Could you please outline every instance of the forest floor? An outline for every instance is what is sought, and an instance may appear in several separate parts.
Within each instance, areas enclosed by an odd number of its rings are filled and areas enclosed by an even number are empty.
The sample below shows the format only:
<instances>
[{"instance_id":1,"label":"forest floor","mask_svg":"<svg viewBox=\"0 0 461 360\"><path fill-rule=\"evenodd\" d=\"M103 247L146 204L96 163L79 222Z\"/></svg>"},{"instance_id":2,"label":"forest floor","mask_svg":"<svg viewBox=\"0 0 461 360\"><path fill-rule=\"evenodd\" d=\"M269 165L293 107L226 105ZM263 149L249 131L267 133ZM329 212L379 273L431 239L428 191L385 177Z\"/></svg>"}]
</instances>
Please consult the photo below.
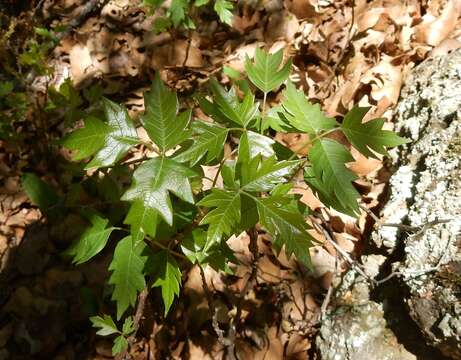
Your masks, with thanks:
<instances>
[{"instance_id":1,"label":"forest floor","mask_svg":"<svg viewBox=\"0 0 461 360\"><path fill-rule=\"evenodd\" d=\"M80 90L99 83L106 97L125 103L134 118L144 107L142 93L147 90L155 72L159 70L163 80L185 98L204 86L212 75L226 85L230 81L221 71L224 65L242 72L245 58L261 46L271 50L283 49L285 58L293 58L294 70L292 79L311 101L320 103L327 115L340 117L355 104L372 107L366 118L385 117L390 121L385 125L392 129L392 114L409 70L428 57L446 53L461 46L461 0L287 0L247 1L237 6L232 27L218 23L211 15L196 22L196 30L152 34L152 20L136 1L120 0L108 1L101 9L83 14L88 2L81 0L49 0L37 2L37 9L25 4L24 11L8 14L11 23L1 27L11 29L11 41L27 36L37 15L46 24L72 24L72 30L61 39L47 59L54 70L53 76L35 76L30 82L30 89L40 98L50 86L57 85L70 76L75 87ZM43 148L62 135L62 126L51 127L48 134L37 133L36 118L30 123L22 123L16 128L22 140L0 142L0 359L111 359L111 342L96 336L87 316L96 307L94 294L104 294L112 250L108 249L89 263L76 267L60 254L74 238L77 219L70 215L61 223L46 222L38 209L31 204L21 187L20 177L26 171L34 171L59 191L68 190L76 180L67 178L57 158L42 157ZM231 277L207 268L205 276L215 309L209 309L199 269L196 265L183 274L182 295L166 319L162 317L160 295L154 290L147 300L142 325L130 352L133 359L221 359L223 348L213 329L212 317L216 316L224 328L236 311L236 302L241 308L241 319L234 344L240 359L316 359L314 338L326 306L335 306L331 279L352 266L323 235L312 230L312 235L322 243L311 250L313 272L282 254L274 255L267 235L260 231L256 283L249 286L252 259L246 234L231 238L227 243L238 255L240 263ZM361 256L374 221L366 211L357 219L324 208L307 188L297 187L297 191L309 208L322 211L339 246L355 260ZM355 160L349 167L361 178L356 183L363 209L378 213L386 196L386 184L391 172L381 160L367 159L352 149ZM305 140L302 135L277 135L277 140L296 151ZM268 99L270 103L278 103L277 93ZM139 148L139 153L129 154L134 158L142 156L144 149ZM36 114L30 112L26 118L33 119Z\"/></svg>"}]
</instances>

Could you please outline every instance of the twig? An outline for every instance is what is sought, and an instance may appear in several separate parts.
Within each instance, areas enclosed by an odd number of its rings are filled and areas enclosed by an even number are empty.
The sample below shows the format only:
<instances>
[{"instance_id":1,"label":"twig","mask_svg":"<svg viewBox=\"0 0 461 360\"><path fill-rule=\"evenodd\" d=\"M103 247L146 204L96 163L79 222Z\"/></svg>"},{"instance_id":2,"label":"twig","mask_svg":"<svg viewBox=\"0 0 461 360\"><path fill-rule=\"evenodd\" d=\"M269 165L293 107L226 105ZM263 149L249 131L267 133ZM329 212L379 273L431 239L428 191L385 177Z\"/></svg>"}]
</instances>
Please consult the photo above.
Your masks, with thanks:
<instances>
[{"instance_id":1,"label":"twig","mask_svg":"<svg viewBox=\"0 0 461 360\"><path fill-rule=\"evenodd\" d=\"M205 274L202 266L198 265L200 272L203 287L207 301L212 317L212 323L213 329L218 336L218 340L223 347L228 349L229 357L233 360L235 359L234 349L234 345L235 337L231 339L225 336L224 331L220 328L218 320L218 313L213 300L210 290L206 281Z\"/></svg>"},{"instance_id":2,"label":"twig","mask_svg":"<svg viewBox=\"0 0 461 360\"><path fill-rule=\"evenodd\" d=\"M144 313L145 305L148 294L149 293L147 287L146 287L139 293L138 298L135 314L133 318L133 326L134 330L127 340L130 346L133 346L136 340L136 336ZM131 357L128 353L128 351L125 351L124 356L124 358L131 358Z\"/></svg>"}]
</instances>

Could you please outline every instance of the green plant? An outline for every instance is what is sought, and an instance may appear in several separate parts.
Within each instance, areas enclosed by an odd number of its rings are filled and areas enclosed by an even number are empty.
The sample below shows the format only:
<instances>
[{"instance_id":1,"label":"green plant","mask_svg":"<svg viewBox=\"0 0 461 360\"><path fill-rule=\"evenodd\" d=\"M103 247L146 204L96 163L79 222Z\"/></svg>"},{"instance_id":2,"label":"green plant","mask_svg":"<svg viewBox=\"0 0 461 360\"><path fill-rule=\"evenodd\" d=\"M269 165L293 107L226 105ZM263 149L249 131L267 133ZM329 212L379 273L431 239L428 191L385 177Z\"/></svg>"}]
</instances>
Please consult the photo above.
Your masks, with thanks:
<instances>
[{"instance_id":1,"label":"green plant","mask_svg":"<svg viewBox=\"0 0 461 360\"><path fill-rule=\"evenodd\" d=\"M231 25L233 16L232 12L233 8L233 3L229 0L172 0L168 10L162 15L155 19L154 26L154 30L157 32L162 32L172 27L183 27L187 29L194 29L195 25L192 17L188 15L192 13L192 9L198 9L211 4L213 5L213 9L221 22L226 24ZM155 11L161 7L165 0L144 0L143 5Z\"/></svg>"},{"instance_id":2,"label":"green plant","mask_svg":"<svg viewBox=\"0 0 461 360\"><path fill-rule=\"evenodd\" d=\"M135 305L140 291L160 287L166 316L180 291L182 270L175 258L186 258L192 263L231 273L236 260L226 241L232 235L248 232L252 240L252 251L257 251L254 228L258 224L272 236L274 249L292 255L305 266L310 267L309 247L312 241L305 218L310 213L292 191L294 175L302 171L306 182L325 204L347 214L356 215L359 209L357 201L359 195L352 182L357 178L345 165L353 159L348 148L327 135L341 131L355 147L366 156L376 157L376 153L387 154L386 149L408 141L390 131L382 130L384 119L361 122L368 108L355 107L346 115L341 123L324 115L318 104L312 104L289 80L283 92L283 102L269 109L267 95L277 90L287 81L291 66L290 60L282 66L282 50L271 55L258 48L254 61L247 59L245 67L250 83L241 74L225 69L237 85L228 90L213 79L209 83L210 94L197 97L198 104L209 119L192 119L192 109L181 110L177 95L166 87L157 73L150 91L145 94L145 111L140 120L150 139L147 143L140 141L133 121L124 106L103 98L104 121L96 111L84 119L84 125L63 138L62 145L74 151L73 160L78 161L104 184L105 196L120 212L107 217L93 210L81 211L88 221L88 226L81 236L67 251L75 264L85 263L102 251L111 239L121 239L115 233L129 234L117 242L109 269L112 273L109 282L113 286L112 299L116 304L116 319L120 320L128 309ZM134 332L130 316L120 332L109 315L91 318L101 335L119 334L113 352L123 351L128 344L126 337ZM272 139L273 131L304 133L309 136L307 156L300 156ZM125 160L128 152L141 144L152 150L156 155L136 160ZM204 189L202 165L216 165L217 171L210 189ZM133 168L130 186L114 180L119 172L129 174ZM40 179L28 176L28 188L33 200L34 189L44 188L43 184L30 184ZM226 141L232 150L225 155L223 150ZM223 187L217 186L218 177L222 178ZM259 90L263 101L255 100Z\"/></svg>"}]
</instances>

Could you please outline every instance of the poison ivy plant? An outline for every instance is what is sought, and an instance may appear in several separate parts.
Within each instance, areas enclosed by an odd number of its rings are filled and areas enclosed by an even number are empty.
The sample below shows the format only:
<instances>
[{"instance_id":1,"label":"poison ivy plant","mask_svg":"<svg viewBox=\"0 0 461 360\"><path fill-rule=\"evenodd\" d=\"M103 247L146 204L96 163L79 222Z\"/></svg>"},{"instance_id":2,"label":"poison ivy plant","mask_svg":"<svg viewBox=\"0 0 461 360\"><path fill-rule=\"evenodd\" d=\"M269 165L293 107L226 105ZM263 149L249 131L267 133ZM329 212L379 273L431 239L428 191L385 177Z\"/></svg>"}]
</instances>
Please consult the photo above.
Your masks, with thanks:
<instances>
[{"instance_id":1,"label":"poison ivy plant","mask_svg":"<svg viewBox=\"0 0 461 360\"><path fill-rule=\"evenodd\" d=\"M86 209L83 213L88 221L88 226L67 252L77 265L88 261L102 251L111 241L115 248L109 268L111 272L112 298L116 306L116 320L126 322L121 331L108 315L91 318L100 335L117 335L113 351L118 353L127 347L127 337L135 330L127 311L133 311L138 294L144 289L159 289L163 302L163 314L167 316L181 292L182 270L188 260L192 264L230 273L237 260L227 244L229 237L246 232L254 237L256 227L272 236L274 252L285 251L288 256L293 256L308 269L311 265L309 251L312 241L306 219L311 214L292 191L294 180L303 181L297 174L304 173L304 181L326 206L354 216L358 213L359 193L353 184L357 177L347 166L353 159L349 144L370 158L386 153L386 149L407 142L394 133L382 129L385 122L381 119L362 122L367 109L355 107L340 121L325 115L318 104L313 104L288 79L292 61L283 62L282 50L272 54L257 48L254 60L246 59L247 82L242 74L226 70L236 86L226 89L216 79L209 82L209 92L196 97L203 115L201 119L193 119L191 109L184 109L176 94L165 86L157 73L150 89L145 95L145 111L140 118L140 123L150 139L141 142L133 121L123 106L107 99L100 102L104 117L97 111L87 115L78 128L65 137L62 144L73 152L73 160L89 171L86 176L113 182L118 172L132 175L122 177L109 198L123 214L114 220L104 217L104 212ZM37 179L28 175L22 183L34 202L43 207L52 206L57 200L44 194L50 189ZM284 133L306 133L309 139L301 156L286 148L273 137L273 130ZM269 92L277 91L285 84L281 104L266 109ZM125 160L132 150L141 144L150 150L148 157ZM188 1L173 1L170 11L174 19L179 19ZM200 167L205 165L215 167L216 175L212 178L206 177ZM338 136L328 137L332 132L342 132L351 144L339 143ZM214 5L222 10L229 7L217 0ZM157 6L163 2L150 0L149 4ZM197 6L204 5L208 1L196 1Z\"/></svg>"}]
</instances>

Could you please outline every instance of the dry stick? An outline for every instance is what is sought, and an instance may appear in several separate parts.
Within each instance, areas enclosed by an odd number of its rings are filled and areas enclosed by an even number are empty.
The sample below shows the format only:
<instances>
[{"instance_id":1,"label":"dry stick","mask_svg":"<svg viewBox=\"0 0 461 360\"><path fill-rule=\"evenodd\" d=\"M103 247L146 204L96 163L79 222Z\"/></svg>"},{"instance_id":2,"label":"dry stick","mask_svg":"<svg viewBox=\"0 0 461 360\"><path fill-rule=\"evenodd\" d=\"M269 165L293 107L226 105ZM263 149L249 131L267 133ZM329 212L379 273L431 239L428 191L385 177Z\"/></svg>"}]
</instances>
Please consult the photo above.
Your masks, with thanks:
<instances>
[{"instance_id":1,"label":"dry stick","mask_svg":"<svg viewBox=\"0 0 461 360\"><path fill-rule=\"evenodd\" d=\"M148 292L147 287L140 292L138 296L138 300L136 308L135 315L133 319L133 326L134 330L133 332L128 339L128 344L129 342L130 347L133 346L136 340L136 335L140 326L140 323L143 316L146 301L148 294ZM128 350L125 350L125 352L123 356L124 359L130 359L131 357L128 352Z\"/></svg>"},{"instance_id":2,"label":"dry stick","mask_svg":"<svg viewBox=\"0 0 461 360\"><path fill-rule=\"evenodd\" d=\"M323 302L321 306L320 317L320 322L322 322L326 317L326 311L330 302L333 291L334 290L333 285L333 279L332 279L329 285L327 293ZM338 257L336 253L335 256L335 272L334 276L336 276L338 271Z\"/></svg>"},{"instance_id":3,"label":"dry stick","mask_svg":"<svg viewBox=\"0 0 461 360\"><path fill-rule=\"evenodd\" d=\"M362 276L373 284L377 283L376 282L375 280L371 278L366 274L358 263L350 257L350 255L340 247L326 229L322 226L313 222L312 222L315 228L323 234L328 242L330 242L335 249L353 268ZM322 215L321 218L322 220L325 224L325 218L324 220Z\"/></svg>"},{"instance_id":4,"label":"dry stick","mask_svg":"<svg viewBox=\"0 0 461 360\"><path fill-rule=\"evenodd\" d=\"M218 340L224 348L228 348L233 350L233 345L234 341L226 337L223 330L220 328L218 320L218 313L216 308L214 305L213 299L210 290L206 281L205 274L202 266L198 265L200 272L203 287L209 308L212 315L212 325L214 330L218 337ZM228 351L231 359L235 358L234 352Z\"/></svg>"}]
</instances>

